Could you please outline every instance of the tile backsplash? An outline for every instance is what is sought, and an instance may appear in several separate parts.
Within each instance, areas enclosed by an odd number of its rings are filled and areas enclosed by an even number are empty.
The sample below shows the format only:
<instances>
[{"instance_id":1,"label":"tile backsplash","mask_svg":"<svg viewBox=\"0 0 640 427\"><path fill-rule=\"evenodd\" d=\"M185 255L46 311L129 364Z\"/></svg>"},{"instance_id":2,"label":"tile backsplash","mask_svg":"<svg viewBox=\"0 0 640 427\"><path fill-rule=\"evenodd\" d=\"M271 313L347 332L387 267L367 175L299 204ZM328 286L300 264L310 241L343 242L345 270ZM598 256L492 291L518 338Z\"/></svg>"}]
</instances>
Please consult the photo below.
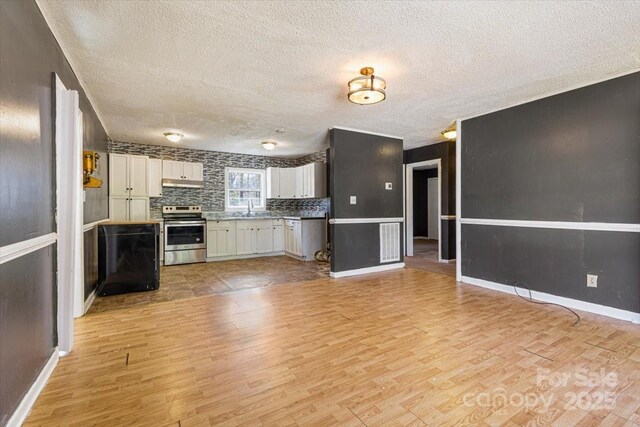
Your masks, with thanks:
<instances>
[{"instance_id":1,"label":"tile backsplash","mask_svg":"<svg viewBox=\"0 0 640 427\"><path fill-rule=\"evenodd\" d=\"M150 199L150 211L160 211L163 205L202 205L205 212L219 212L224 211L224 167L241 167L263 169L270 167L293 167L315 162L321 162L326 163L326 155L324 151L298 158L287 158L230 153L165 146L161 146L115 141L110 141L108 145L109 153L144 155L158 159L175 160L204 163L204 189L166 187L162 188L163 196ZM328 199L267 199L267 210L274 211L328 211Z\"/></svg>"}]
</instances>

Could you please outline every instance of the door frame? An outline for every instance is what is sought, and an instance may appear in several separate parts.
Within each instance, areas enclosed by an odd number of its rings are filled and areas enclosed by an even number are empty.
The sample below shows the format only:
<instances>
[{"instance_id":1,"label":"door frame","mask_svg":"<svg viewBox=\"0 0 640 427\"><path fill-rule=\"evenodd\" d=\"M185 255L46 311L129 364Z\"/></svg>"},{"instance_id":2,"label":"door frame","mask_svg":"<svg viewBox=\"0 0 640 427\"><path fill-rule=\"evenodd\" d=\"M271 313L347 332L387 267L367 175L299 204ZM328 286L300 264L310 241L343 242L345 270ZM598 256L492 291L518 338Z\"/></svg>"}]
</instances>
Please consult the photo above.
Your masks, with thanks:
<instances>
[{"instance_id":1,"label":"door frame","mask_svg":"<svg viewBox=\"0 0 640 427\"><path fill-rule=\"evenodd\" d=\"M405 217L405 256L413 256L413 191L413 175L414 169L426 166L437 166L438 188L438 261L442 263L442 208L442 175L441 158L407 164L405 166L405 191L404 195Z\"/></svg>"},{"instance_id":2,"label":"door frame","mask_svg":"<svg viewBox=\"0 0 640 427\"><path fill-rule=\"evenodd\" d=\"M57 74L55 74L55 147L56 205L55 222L58 235L56 276L57 288L57 325L59 354L63 356L69 353L73 346L73 338L74 330L73 319L84 314L83 216L84 208L82 181L82 114L79 108L79 96L77 91L67 90Z\"/></svg>"}]
</instances>

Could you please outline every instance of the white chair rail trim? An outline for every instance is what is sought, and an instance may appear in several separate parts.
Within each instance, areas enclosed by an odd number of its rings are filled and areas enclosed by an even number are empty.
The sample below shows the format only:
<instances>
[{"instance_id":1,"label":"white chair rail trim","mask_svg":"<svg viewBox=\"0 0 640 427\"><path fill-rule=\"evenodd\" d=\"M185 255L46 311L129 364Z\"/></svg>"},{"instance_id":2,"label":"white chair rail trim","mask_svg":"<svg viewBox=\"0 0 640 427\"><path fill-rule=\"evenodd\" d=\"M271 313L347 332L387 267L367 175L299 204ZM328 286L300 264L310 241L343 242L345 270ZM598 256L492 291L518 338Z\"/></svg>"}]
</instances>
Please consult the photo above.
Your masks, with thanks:
<instances>
[{"instance_id":1,"label":"white chair rail trim","mask_svg":"<svg viewBox=\"0 0 640 427\"><path fill-rule=\"evenodd\" d=\"M0 247L0 265L10 261L38 250L56 243L57 239L57 233L53 232L48 234L36 237L31 239Z\"/></svg>"},{"instance_id":2,"label":"white chair rail trim","mask_svg":"<svg viewBox=\"0 0 640 427\"><path fill-rule=\"evenodd\" d=\"M404 218L400 217L394 217L392 218L334 218L329 220L329 224L352 224L387 223L404 222Z\"/></svg>"},{"instance_id":3,"label":"white chair rail trim","mask_svg":"<svg viewBox=\"0 0 640 427\"><path fill-rule=\"evenodd\" d=\"M640 224L626 223L579 222L551 221L516 220L494 219L461 218L460 221L463 224L496 226L519 227L557 229L598 231L635 232L640 232Z\"/></svg>"}]
</instances>

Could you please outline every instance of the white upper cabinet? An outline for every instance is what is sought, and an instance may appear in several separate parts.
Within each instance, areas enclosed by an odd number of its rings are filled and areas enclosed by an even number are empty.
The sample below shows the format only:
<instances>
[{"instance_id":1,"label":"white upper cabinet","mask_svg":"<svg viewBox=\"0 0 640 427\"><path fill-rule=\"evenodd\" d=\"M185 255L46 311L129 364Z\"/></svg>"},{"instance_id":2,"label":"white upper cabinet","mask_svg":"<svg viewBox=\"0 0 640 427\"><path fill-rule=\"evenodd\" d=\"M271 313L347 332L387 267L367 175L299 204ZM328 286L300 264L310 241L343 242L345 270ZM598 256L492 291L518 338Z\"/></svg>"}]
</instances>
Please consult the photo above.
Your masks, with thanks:
<instances>
[{"instance_id":1,"label":"white upper cabinet","mask_svg":"<svg viewBox=\"0 0 640 427\"><path fill-rule=\"evenodd\" d=\"M149 197L162 197L162 160L158 159L149 159L148 169L149 171L148 177L149 183Z\"/></svg>"},{"instance_id":2,"label":"white upper cabinet","mask_svg":"<svg viewBox=\"0 0 640 427\"><path fill-rule=\"evenodd\" d=\"M280 191L280 174L281 168L269 167L266 171L267 198L281 198Z\"/></svg>"},{"instance_id":3,"label":"white upper cabinet","mask_svg":"<svg viewBox=\"0 0 640 427\"><path fill-rule=\"evenodd\" d=\"M148 197L148 157L144 156L130 156L129 161L129 176L130 196L143 197Z\"/></svg>"},{"instance_id":4,"label":"white upper cabinet","mask_svg":"<svg viewBox=\"0 0 640 427\"><path fill-rule=\"evenodd\" d=\"M203 164L201 163L183 162L183 178L186 180L199 181L203 181Z\"/></svg>"},{"instance_id":5,"label":"white upper cabinet","mask_svg":"<svg viewBox=\"0 0 640 427\"><path fill-rule=\"evenodd\" d=\"M296 170L293 168L280 168L280 198L286 199L290 199L294 198L296 186L295 187L296 174Z\"/></svg>"},{"instance_id":6,"label":"white upper cabinet","mask_svg":"<svg viewBox=\"0 0 640 427\"><path fill-rule=\"evenodd\" d=\"M162 160L162 178L165 179L199 181L203 181L203 164L201 163L185 162L169 160Z\"/></svg>"},{"instance_id":7,"label":"white upper cabinet","mask_svg":"<svg viewBox=\"0 0 640 427\"><path fill-rule=\"evenodd\" d=\"M326 164L318 162L294 168L267 168L267 198L278 198L282 199L303 198L326 198Z\"/></svg>"},{"instance_id":8,"label":"white upper cabinet","mask_svg":"<svg viewBox=\"0 0 640 427\"><path fill-rule=\"evenodd\" d=\"M304 198L304 166L294 168L294 198Z\"/></svg>"},{"instance_id":9,"label":"white upper cabinet","mask_svg":"<svg viewBox=\"0 0 640 427\"><path fill-rule=\"evenodd\" d=\"M327 180L326 171L327 171L326 164L320 162L316 162L305 166L307 170L306 198L323 198L327 197L326 178Z\"/></svg>"},{"instance_id":10,"label":"white upper cabinet","mask_svg":"<svg viewBox=\"0 0 640 427\"><path fill-rule=\"evenodd\" d=\"M109 154L109 192L111 196L129 196L128 166L128 157L130 156L119 154Z\"/></svg>"},{"instance_id":11,"label":"white upper cabinet","mask_svg":"<svg viewBox=\"0 0 640 427\"><path fill-rule=\"evenodd\" d=\"M170 160L162 160L162 179L183 179L183 162Z\"/></svg>"},{"instance_id":12,"label":"white upper cabinet","mask_svg":"<svg viewBox=\"0 0 640 427\"><path fill-rule=\"evenodd\" d=\"M110 184L109 189L111 196L125 196L148 197L149 192L148 169L148 164L149 158L146 156L110 154L109 180Z\"/></svg>"}]
</instances>

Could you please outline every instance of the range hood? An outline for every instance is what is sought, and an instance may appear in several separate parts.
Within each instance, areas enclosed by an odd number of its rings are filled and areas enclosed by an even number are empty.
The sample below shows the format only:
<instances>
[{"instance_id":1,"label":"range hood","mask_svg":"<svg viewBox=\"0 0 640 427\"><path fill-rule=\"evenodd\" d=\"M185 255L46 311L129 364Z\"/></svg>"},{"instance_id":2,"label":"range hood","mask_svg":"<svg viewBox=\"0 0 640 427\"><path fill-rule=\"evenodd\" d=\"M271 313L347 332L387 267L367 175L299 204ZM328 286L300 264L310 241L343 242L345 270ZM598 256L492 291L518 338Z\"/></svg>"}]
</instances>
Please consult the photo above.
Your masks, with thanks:
<instances>
[{"instance_id":1,"label":"range hood","mask_svg":"<svg viewBox=\"0 0 640 427\"><path fill-rule=\"evenodd\" d=\"M162 181L162 187L172 187L195 188L203 188L204 186L203 181L190 180L182 179L176 179L164 178Z\"/></svg>"}]
</instances>

